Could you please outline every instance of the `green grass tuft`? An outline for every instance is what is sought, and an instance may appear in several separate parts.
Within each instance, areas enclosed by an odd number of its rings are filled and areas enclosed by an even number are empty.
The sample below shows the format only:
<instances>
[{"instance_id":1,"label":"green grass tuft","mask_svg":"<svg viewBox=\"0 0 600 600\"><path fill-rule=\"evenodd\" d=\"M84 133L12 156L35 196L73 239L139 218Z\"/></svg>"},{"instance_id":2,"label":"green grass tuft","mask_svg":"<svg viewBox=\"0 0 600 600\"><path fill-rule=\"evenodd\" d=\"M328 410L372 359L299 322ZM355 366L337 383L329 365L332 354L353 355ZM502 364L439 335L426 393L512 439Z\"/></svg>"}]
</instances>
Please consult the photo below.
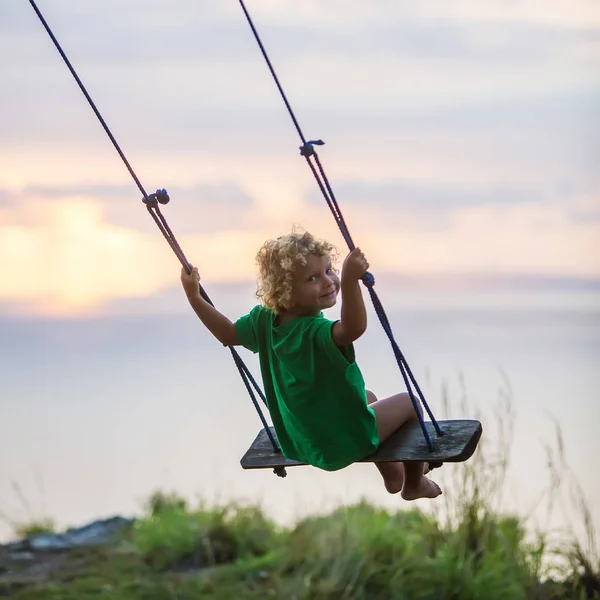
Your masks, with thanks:
<instances>
[{"instance_id":1,"label":"green grass tuft","mask_svg":"<svg viewBox=\"0 0 600 600\"><path fill-rule=\"evenodd\" d=\"M43 519L34 520L23 523L14 523L13 528L14 534L19 538L26 538L41 534L52 533L56 533L56 526L54 521L49 518L41 518Z\"/></svg>"},{"instance_id":2,"label":"green grass tuft","mask_svg":"<svg viewBox=\"0 0 600 600\"><path fill-rule=\"evenodd\" d=\"M146 563L159 570L200 568L225 563L230 563L242 558L265 554L277 540L276 528L263 514L259 508L227 506L223 508L187 510L178 505L164 507L137 521L133 528L131 541L135 549Z\"/></svg>"}]
</instances>

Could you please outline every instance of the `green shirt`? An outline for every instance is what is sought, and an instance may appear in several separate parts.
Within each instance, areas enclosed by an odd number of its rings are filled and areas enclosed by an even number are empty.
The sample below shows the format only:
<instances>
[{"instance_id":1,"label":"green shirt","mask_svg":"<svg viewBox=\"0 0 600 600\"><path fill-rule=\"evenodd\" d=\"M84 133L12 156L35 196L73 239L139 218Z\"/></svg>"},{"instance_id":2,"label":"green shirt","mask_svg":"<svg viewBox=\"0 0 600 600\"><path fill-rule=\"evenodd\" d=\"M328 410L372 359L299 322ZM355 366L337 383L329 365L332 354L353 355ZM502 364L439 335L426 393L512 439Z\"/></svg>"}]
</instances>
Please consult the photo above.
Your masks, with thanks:
<instances>
[{"instance_id":1,"label":"green shirt","mask_svg":"<svg viewBox=\"0 0 600 600\"><path fill-rule=\"evenodd\" d=\"M352 343L341 350L333 341L332 330L334 323L320 315L316 317L299 317L275 327L275 313L261 306L256 306L249 314L240 318L235 325L240 344L254 353L258 352L265 394L274 428L284 456L329 471L340 469L374 452L380 443L374 413L367 403L364 379L356 362Z\"/></svg>"}]
</instances>

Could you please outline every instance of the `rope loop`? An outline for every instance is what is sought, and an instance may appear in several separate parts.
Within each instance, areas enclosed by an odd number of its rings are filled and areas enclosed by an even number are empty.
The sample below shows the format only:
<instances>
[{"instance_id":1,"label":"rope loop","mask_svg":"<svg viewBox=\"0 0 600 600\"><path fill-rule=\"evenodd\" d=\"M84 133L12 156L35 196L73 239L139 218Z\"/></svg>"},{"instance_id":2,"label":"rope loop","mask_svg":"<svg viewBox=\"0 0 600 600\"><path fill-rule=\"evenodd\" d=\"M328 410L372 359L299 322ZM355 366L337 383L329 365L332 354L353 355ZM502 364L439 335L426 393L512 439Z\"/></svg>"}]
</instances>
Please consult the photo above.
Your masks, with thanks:
<instances>
[{"instance_id":1,"label":"rope loop","mask_svg":"<svg viewBox=\"0 0 600 600\"><path fill-rule=\"evenodd\" d=\"M312 140L304 143L304 145L299 147L301 155L307 158L311 157L315 154L314 145L324 145L324 142L321 140Z\"/></svg>"},{"instance_id":2,"label":"rope loop","mask_svg":"<svg viewBox=\"0 0 600 600\"><path fill-rule=\"evenodd\" d=\"M170 198L166 190L167 189L159 189L154 193L144 197L142 200L145 203L150 207L154 208L158 208L158 203L165 205L170 201Z\"/></svg>"}]
</instances>

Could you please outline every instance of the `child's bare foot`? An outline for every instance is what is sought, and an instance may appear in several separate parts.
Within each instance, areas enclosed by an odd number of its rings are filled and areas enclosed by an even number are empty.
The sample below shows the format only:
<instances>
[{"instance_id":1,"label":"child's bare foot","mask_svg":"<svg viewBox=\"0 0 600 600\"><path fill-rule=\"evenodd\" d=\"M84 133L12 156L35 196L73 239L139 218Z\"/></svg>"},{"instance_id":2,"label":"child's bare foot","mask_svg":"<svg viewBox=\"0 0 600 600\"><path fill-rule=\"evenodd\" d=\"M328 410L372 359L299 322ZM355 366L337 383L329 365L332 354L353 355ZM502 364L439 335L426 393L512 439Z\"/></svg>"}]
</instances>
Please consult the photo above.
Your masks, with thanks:
<instances>
[{"instance_id":1,"label":"child's bare foot","mask_svg":"<svg viewBox=\"0 0 600 600\"><path fill-rule=\"evenodd\" d=\"M398 477L392 478L386 477L388 478L384 478L384 484L387 491L391 494L395 494L400 493L403 487L404 481L403 477Z\"/></svg>"},{"instance_id":2,"label":"child's bare foot","mask_svg":"<svg viewBox=\"0 0 600 600\"><path fill-rule=\"evenodd\" d=\"M388 470L384 465L384 469L379 468L384 478L384 484L387 491L391 494L396 494L402 491L404 483L404 469L396 470L398 469ZM430 469L428 463L424 463L423 475L425 475L430 472Z\"/></svg>"},{"instance_id":3,"label":"child's bare foot","mask_svg":"<svg viewBox=\"0 0 600 600\"><path fill-rule=\"evenodd\" d=\"M442 490L435 482L424 476L423 475L415 486L404 486L401 491L401 495L404 500L410 501L422 498L435 498L442 494Z\"/></svg>"}]
</instances>

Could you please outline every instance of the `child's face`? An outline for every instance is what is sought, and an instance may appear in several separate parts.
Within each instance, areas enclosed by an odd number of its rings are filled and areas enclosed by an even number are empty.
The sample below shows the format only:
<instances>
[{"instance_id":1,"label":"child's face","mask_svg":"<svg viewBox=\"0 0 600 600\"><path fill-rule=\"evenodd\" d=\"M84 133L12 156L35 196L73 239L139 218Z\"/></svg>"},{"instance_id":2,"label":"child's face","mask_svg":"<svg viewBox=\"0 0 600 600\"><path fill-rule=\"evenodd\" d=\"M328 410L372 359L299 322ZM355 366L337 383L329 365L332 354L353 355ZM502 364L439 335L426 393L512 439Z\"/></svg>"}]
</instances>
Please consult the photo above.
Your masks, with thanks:
<instances>
[{"instance_id":1,"label":"child's face","mask_svg":"<svg viewBox=\"0 0 600 600\"><path fill-rule=\"evenodd\" d=\"M308 255L306 265L299 265L294 272L294 280L292 290L292 296L293 306L291 310L299 315L316 316L323 310L335 306L340 287L340 281L338 275L333 271L331 259L314 255Z\"/></svg>"}]
</instances>

